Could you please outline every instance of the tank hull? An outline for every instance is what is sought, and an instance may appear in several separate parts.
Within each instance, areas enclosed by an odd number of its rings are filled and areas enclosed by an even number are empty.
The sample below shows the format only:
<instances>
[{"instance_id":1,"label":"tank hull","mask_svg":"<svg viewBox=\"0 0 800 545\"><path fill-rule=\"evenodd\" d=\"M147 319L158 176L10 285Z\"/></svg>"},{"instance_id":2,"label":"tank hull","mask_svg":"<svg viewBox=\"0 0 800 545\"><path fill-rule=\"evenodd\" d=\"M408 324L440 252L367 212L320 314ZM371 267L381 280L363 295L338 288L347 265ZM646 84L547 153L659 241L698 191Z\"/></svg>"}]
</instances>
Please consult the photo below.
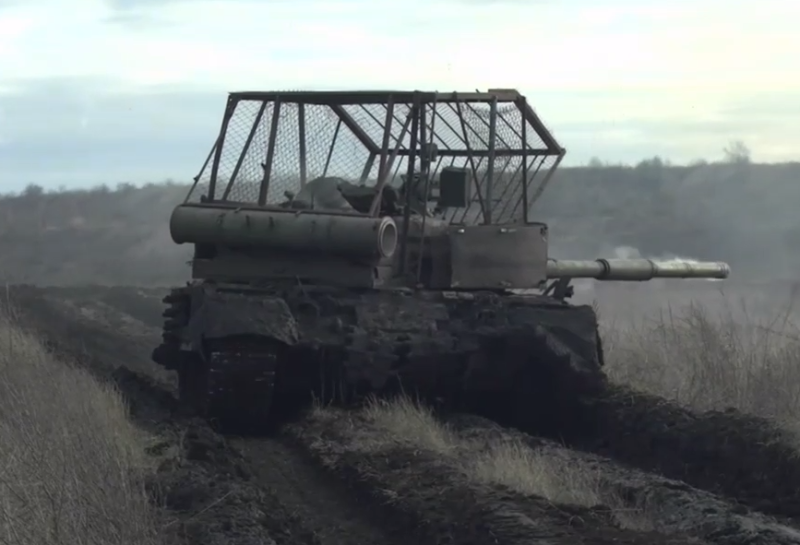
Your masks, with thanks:
<instances>
[{"instance_id":1,"label":"tank hull","mask_svg":"<svg viewBox=\"0 0 800 545\"><path fill-rule=\"evenodd\" d=\"M382 395L400 391L421 397L443 409L464 410L505 421L523 419L518 423L548 431L564 425L576 400L603 388L602 354L595 313L590 306L575 306L537 295L411 291L407 290L365 291L291 285L251 288L200 283L173 290L166 298L164 341L152 354L157 363L178 372L181 398L188 409L219 422L225 430L240 432L258 429L280 421L315 400L351 404L373 394Z\"/></svg>"}]
</instances>

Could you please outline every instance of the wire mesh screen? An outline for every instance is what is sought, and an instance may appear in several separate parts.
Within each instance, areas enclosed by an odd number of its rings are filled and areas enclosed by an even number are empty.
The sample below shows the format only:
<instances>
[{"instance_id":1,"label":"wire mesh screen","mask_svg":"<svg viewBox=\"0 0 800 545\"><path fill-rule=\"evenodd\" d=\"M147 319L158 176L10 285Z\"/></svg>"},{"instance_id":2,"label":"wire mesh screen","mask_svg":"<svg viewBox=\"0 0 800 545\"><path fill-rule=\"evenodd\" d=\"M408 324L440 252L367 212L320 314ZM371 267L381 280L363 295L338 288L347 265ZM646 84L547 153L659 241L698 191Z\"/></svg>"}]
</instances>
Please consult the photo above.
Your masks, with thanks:
<instances>
[{"instance_id":1,"label":"wire mesh screen","mask_svg":"<svg viewBox=\"0 0 800 545\"><path fill-rule=\"evenodd\" d=\"M214 195L208 194L215 161L210 161L203 170L188 200L195 203L203 194L214 200L249 203L281 204L289 199L288 193L297 193L304 184L319 177L337 177L358 185L375 186L380 176L382 162L388 184L400 188L407 173L412 144L412 104L396 103L390 107L387 92L387 104L317 104L243 99L236 102L225 131L216 171ZM535 127L516 103L499 104L494 119L494 147L492 143L492 116L489 104L451 101L425 103L421 106L415 152L415 172L428 175L429 180L435 181L444 167L467 168L474 181L473 201L465 208L446 210L446 217L450 222L471 224L485 220L483 210L490 210L493 224L520 221L523 216L523 187L527 192L531 205L542 182L562 151L548 147ZM438 156L427 164L421 160L420 146L424 142L438 147ZM527 158L527 180L524 174L523 150L538 152ZM490 149L494 149L495 156L491 170Z\"/></svg>"}]
</instances>

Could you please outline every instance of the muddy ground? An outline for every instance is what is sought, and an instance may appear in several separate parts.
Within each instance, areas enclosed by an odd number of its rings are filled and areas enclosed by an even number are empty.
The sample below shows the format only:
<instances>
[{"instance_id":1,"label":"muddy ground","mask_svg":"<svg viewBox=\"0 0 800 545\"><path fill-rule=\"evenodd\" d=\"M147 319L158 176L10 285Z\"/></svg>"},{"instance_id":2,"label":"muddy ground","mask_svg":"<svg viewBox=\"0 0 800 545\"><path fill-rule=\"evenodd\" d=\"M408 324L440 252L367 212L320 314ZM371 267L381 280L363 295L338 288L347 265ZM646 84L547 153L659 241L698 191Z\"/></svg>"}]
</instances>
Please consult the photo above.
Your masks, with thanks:
<instances>
[{"instance_id":1,"label":"muddy ground","mask_svg":"<svg viewBox=\"0 0 800 545\"><path fill-rule=\"evenodd\" d=\"M163 290L126 287L46 288L9 286L3 303L14 307L22 324L44 339L54 350L92 369L101 378L115 381L129 400L134 420L159 439L148 451L160 465L150 489L165 518L165 532L174 543L201 544L424 544L648 544L711 543L737 545L800 544L800 465L790 444L763 422L731 412L696 416L661 400L615 388L586 410L581 426L563 432L557 443L504 428L474 416L453 416L450 422L457 433L483 444L512 440L554 453L595 472L608 495L625 500L626 505L582 507L554 502L501 487L471 482L456 465L445 463L436 453L400 447L387 451L358 450L349 434L361 427L352 412L322 423L311 418L292 423L272 438L221 437L203 421L181 414L174 399L174 377L153 365L148 358L160 335ZM641 510L646 505L647 525L623 528L615 509Z\"/></svg>"}]
</instances>

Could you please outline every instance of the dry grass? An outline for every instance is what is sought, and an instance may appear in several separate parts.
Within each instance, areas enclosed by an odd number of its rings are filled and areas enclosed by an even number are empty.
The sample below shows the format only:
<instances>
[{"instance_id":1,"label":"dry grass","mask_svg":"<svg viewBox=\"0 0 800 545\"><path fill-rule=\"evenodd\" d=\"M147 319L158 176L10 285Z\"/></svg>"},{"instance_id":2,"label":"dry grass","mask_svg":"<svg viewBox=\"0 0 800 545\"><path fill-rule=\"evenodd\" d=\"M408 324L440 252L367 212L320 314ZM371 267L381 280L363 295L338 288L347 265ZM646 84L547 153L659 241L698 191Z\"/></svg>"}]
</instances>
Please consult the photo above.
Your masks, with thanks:
<instances>
[{"instance_id":1,"label":"dry grass","mask_svg":"<svg viewBox=\"0 0 800 545\"><path fill-rule=\"evenodd\" d=\"M793 323L791 305L770 319L758 319L739 309L727 308L715 314L697 304L691 304L678 310L667 309L653 319L640 322L634 326L623 326L617 323L606 323L602 326L608 373L612 380L676 401L698 411L733 408L770 419L791 431L800 431L798 416L800 412L800 328Z\"/></svg>"},{"instance_id":2,"label":"dry grass","mask_svg":"<svg viewBox=\"0 0 800 545\"><path fill-rule=\"evenodd\" d=\"M110 387L100 383L82 369L57 361L36 338L20 330L5 315L0 318L0 545L150 545L157 542L153 515L140 478L147 469L144 463L143 436L128 420L126 408L119 394Z\"/></svg>"},{"instance_id":3,"label":"dry grass","mask_svg":"<svg viewBox=\"0 0 800 545\"><path fill-rule=\"evenodd\" d=\"M541 496L554 502L586 506L593 506L602 503L598 489L599 482L593 475L570 470L568 460L531 448L519 440L510 437L502 440L493 437L491 441L483 441L473 438L463 438L435 417L429 408L407 397L402 397L390 400L374 400L361 412L375 429L369 435L370 449L405 446L434 453L438 456L450 458L472 481L490 484L499 484L522 494Z\"/></svg>"},{"instance_id":4,"label":"dry grass","mask_svg":"<svg viewBox=\"0 0 800 545\"><path fill-rule=\"evenodd\" d=\"M646 518L637 510L623 509L621 500L602 490L601 478L592 468L576 465L575 460L561 454L558 450L533 448L511 434L488 434L484 437L459 434L437 418L428 407L406 396L392 399L373 399L354 419L339 409L316 407L310 416L315 421L340 424L350 418L348 429L349 448L366 453L390 452L399 447L434 455L440 462L457 470L475 484L501 486L525 496L538 496L558 504L567 504L588 507L603 505L615 508L619 525L633 529L648 529Z\"/></svg>"}]
</instances>

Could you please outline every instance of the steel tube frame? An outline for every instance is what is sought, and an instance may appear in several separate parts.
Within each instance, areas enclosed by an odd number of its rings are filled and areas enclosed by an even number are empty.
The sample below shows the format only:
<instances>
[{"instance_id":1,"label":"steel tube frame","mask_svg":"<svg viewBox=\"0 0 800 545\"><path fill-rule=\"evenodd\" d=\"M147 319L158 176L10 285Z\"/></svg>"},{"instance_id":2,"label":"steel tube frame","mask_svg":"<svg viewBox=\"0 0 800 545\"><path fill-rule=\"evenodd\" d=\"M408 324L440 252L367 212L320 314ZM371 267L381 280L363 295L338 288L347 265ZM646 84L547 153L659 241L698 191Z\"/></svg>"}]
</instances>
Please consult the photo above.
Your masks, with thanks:
<instances>
[{"instance_id":1,"label":"steel tube frame","mask_svg":"<svg viewBox=\"0 0 800 545\"><path fill-rule=\"evenodd\" d=\"M361 183L366 182L376 160L380 159L378 182L383 188L397 157L408 157L408 178L413 184L417 156L430 140L439 148L435 165L421 157L419 168L426 169L429 176L434 176L449 157L451 166L458 159L466 159L473 174L483 223L495 221L492 205L497 175L505 179L510 164L507 160L498 174L496 162L498 158L521 157L521 165L517 166L499 196L502 201L510 191L512 200L519 190L509 187L521 183L521 196L515 204L512 217L521 204L523 222L529 222L529 210L548 184L566 152L547 129L522 95L514 90L491 90L484 93L448 93L413 91L297 92L230 92L218 136L188 196L191 196L205 169L212 164L206 201L219 201L215 196L228 127L239 102L243 100L260 101L259 109L221 199L226 202L234 186L269 102L273 102L273 112L257 205L264 206L268 201L279 123L281 103L297 104L297 130L299 141L299 171L301 188L308 182L307 105L327 107L337 115L337 129L327 153L325 172L327 172L342 124L346 126L368 151L361 175ZM383 141L378 145L346 109L347 104L361 106L383 130ZM392 126L399 121L396 107L399 103L407 105L416 113L405 120L403 132L391 150ZM532 196L530 184L547 157L555 157L554 164ZM521 114L521 127L514 127L499 108L500 104L514 104ZM498 117L521 142L521 146L512 148L498 130ZM475 115L479 123L489 127L488 139L471 123L466 123L462 106ZM379 103L387 107L383 124L366 106ZM461 125L458 129L449 122L437 105L454 112ZM527 142L530 128L534 130L545 147L534 148ZM457 140L448 142L434 130L434 123L440 123L452 132L444 134ZM489 118L472 106L479 103L489 104ZM403 141L410 124L413 145L404 146ZM470 137L476 138L485 149L472 149ZM482 178L478 180L484 157L488 160ZM529 157L540 158L535 169L530 163ZM508 207L504 205L500 215L505 215ZM464 210L461 221L466 218L468 210ZM521 180L516 180L521 169Z\"/></svg>"}]
</instances>

